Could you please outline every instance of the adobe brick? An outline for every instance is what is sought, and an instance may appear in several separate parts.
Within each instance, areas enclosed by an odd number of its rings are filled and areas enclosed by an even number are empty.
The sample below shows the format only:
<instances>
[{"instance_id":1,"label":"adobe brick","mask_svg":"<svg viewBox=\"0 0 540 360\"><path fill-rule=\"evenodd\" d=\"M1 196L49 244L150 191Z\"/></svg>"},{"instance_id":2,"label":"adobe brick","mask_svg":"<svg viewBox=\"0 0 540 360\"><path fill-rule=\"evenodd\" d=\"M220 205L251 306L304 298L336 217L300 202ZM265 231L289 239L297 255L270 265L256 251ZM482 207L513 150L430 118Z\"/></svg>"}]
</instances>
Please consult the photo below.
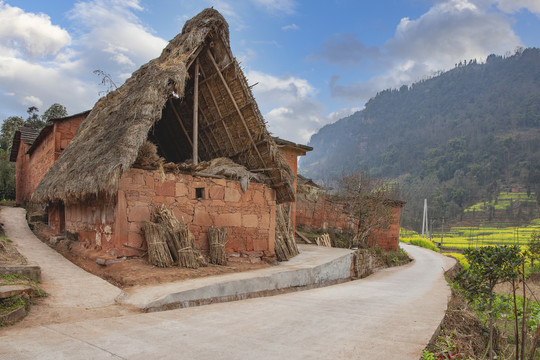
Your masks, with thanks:
<instances>
[{"instance_id":1,"label":"adobe brick","mask_svg":"<svg viewBox=\"0 0 540 360\"><path fill-rule=\"evenodd\" d=\"M176 182L175 185L175 196L178 197L188 197L189 195L189 190L186 184L182 182Z\"/></svg>"},{"instance_id":2,"label":"adobe brick","mask_svg":"<svg viewBox=\"0 0 540 360\"><path fill-rule=\"evenodd\" d=\"M214 200L224 200L225 194L225 188L220 186L211 186L209 189L209 199Z\"/></svg>"},{"instance_id":3,"label":"adobe brick","mask_svg":"<svg viewBox=\"0 0 540 360\"><path fill-rule=\"evenodd\" d=\"M239 202L241 198L241 195L239 191L235 189L230 187L226 187L225 189L224 200L227 202Z\"/></svg>"},{"instance_id":4,"label":"adobe brick","mask_svg":"<svg viewBox=\"0 0 540 360\"><path fill-rule=\"evenodd\" d=\"M139 222L150 221L151 214L150 210L148 206L137 206L139 207L134 207L129 209L128 212L128 221L133 222Z\"/></svg>"},{"instance_id":5,"label":"adobe brick","mask_svg":"<svg viewBox=\"0 0 540 360\"><path fill-rule=\"evenodd\" d=\"M175 196L175 191L176 187L174 182L170 181L164 181L166 182L156 184L155 189L156 191L156 195L167 196Z\"/></svg>"},{"instance_id":6,"label":"adobe brick","mask_svg":"<svg viewBox=\"0 0 540 360\"><path fill-rule=\"evenodd\" d=\"M257 215L242 215L242 226L248 228L257 228L259 224L258 218Z\"/></svg>"},{"instance_id":7,"label":"adobe brick","mask_svg":"<svg viewBox=\"0 0 540 360\"><path fill-rule=\"evenodd\" d=\"M232 213L228 214L219 214L215 216L215 226L237 227L243 226L242 225L242 218L241 214L237 213Z\"/></svg>"},{"instance_id":8,"label":"adobe brick","mask_svg":"<svg viewBox=\"0 0 540 360\"><path fill-rule=\"evenodd\" d=\"M196 208L193 220L193 224L195 225L204 226L208 227L213 225L214 223L213 219L207 211L203 209Z\"/></svg>"}]
</instances>

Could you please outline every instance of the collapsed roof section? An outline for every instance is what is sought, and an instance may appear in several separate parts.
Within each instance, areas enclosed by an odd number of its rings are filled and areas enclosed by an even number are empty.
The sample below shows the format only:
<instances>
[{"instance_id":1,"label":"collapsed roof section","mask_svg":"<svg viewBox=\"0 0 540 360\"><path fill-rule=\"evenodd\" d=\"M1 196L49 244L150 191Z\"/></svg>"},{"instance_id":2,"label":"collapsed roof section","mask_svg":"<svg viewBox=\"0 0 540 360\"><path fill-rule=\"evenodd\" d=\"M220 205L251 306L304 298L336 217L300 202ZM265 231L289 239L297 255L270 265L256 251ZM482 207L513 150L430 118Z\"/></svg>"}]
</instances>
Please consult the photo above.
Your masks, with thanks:
<instances>
[{"instance_id":1,"label":"collapsed roof section","mask_svg":"<svg viewBox=\"0 0 540 360\"><path fill-rule=\"evenodd\" d=\"M264 121L241 69L230 49L228 27L224 18L215 9L206 9L185 24L181 34L177 35L162 52L161 56L142 66L119 88L98 101L78 130L76 135L35 191L33 200L45 202L61 200L68 203L105 196L113 199L118 190L118 182L122 174L132 166L143 143L148 139L156 144L160 155L170 162L183 162L192 157L194 140L193 133L194 111L198 112L198 160L204 161L222 157L227 157L252 171L264 173L270 180L271 186L276 189L277 203L294 201L293 175L267 130Z\"/></svg>"}]
</instances>

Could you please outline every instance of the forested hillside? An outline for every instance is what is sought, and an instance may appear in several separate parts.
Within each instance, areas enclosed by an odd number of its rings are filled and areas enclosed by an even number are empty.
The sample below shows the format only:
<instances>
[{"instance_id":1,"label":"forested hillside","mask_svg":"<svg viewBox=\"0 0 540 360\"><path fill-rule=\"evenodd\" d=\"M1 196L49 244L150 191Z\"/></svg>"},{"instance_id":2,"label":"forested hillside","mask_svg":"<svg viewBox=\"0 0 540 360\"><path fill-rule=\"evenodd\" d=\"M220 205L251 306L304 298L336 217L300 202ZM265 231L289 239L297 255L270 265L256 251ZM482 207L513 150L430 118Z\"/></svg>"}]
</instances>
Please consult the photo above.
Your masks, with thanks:
<instances>
[{"instance_id":1,"label":"forested hillside","mask_svg":"<svg viewBox=\"0 0 540 360\"><path fill-rule=\"evenodd\" d=\"M399 179L408 202L405 223L416 228L421 217L421 199L427 197L431 205L431 213L437 218L455 219L461 216L464 208L480 200L489 200L500 192L518 188L536 195L540 202L540 49L529 48L507 57L491 55L481 64L474 61L459 64L453 69L426 80L399 89L382 91L369 101L363 110L322 128L311 139L309 145L315 148L302 160L300 173L317 180L330 180L344 171L367 170L373 175Z\"/></svg>"}]
</instances>

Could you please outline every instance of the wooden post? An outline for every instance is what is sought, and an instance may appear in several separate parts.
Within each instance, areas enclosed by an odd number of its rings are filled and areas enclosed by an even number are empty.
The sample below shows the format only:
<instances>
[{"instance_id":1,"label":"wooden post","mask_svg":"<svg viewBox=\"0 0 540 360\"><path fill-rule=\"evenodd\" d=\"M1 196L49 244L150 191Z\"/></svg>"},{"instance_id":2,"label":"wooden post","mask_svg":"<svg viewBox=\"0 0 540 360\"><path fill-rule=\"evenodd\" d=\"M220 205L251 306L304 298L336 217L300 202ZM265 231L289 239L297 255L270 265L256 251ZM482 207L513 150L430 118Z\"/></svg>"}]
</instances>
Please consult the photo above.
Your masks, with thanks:
<instances>
[{"instance_id":1,"label":"wooden post","mask_svg":"<svg viewBox=\"0 0 540 360\"><path fill-rule=\"evenodd\" d=\"M198 77L199 71L199 59L197 58L195 63L194 80L194 89L193 112L193 141L192 139L193 145L193 164L198 166L198 95L199 75Z\"/></svg>"}]
</instances>

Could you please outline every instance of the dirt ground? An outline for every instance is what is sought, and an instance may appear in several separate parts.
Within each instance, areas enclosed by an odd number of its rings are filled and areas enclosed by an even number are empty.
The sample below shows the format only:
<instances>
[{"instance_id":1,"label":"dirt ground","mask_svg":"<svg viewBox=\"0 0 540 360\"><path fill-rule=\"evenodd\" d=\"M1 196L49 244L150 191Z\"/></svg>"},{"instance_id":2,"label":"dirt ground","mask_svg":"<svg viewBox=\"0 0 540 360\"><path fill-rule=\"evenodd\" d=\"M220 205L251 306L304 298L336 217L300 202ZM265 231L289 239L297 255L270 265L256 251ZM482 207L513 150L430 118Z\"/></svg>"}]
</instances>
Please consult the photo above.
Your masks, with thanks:
<instances>
[{"instance_id":1,"label":"dirt ground","mask_svg":"<svg viewBox=\"0 0 540 360\"><path fill-rule=\"evenodd\" d=\"M97 257L111 259L103 256L103 253L95 249L87 248L81 243L76 241L62 240L57 245L49 245L69 260L80 267L89 272L104 279L112 284L121 288L125 288L138 285L149 285L224 274L236 272L240 272L264 268L273 265L263 262L251 263L248 258L237 259L231 260L227 266L210 265L196 269L190 269L178 267L166 268L162 268L156 267L148 263L146 256L139 258L129 258L117 263L104 266L96 263ZM42 226L34 226L33 232L44 242L48 245L49 234L46 227Z\"/></svg>"},{"instance_id":2,"label":"dirt ground","mask_svg":"<svg viewBox=\"0 0 540 360\"><path fill-rule=\"evenodd\" d=\"M540 273L535 273L537 274L532 274L530 278L526 282L526 296L534 300L539 301L540 299ZM501 294L512 294L512 284L509 282L497 285L494 291ZM522 296L522 288L520 287L518 291L518 295Z\"/></svg>"}]
</instances>

